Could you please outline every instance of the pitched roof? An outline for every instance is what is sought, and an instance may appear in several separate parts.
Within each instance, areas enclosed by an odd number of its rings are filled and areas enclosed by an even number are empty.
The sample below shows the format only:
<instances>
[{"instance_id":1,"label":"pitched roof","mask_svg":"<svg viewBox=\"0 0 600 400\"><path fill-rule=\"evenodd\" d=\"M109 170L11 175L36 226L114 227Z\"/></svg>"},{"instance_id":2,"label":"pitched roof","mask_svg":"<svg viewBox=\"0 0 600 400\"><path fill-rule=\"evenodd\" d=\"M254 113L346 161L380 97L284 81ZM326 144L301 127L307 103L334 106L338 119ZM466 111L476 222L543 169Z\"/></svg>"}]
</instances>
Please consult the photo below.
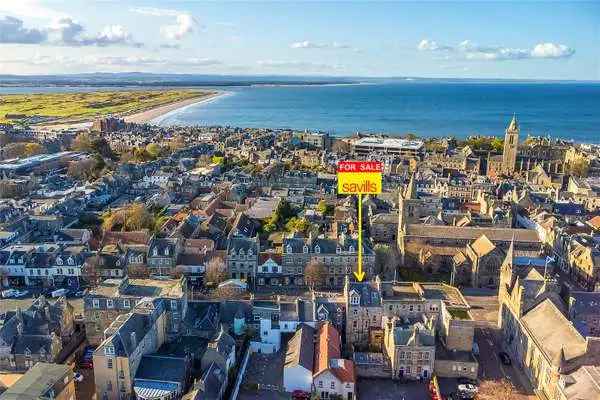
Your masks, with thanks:
<instances>
[{"instance_id":1,"label":"pitched roof","mask_svg":"<svg viewBox=\"0 0 600 400\"><path fill-rule=\"evenodd\" d=\"M586 350L586 341L560 311L550 299L546 299L523 316L522 321L525 326L551 362L552 362L563 348L566 360L569 360L584 354Z\"/></svg>"},{"instance_id":2,"label":"pitched roof","mask_svg":"<svg viewBox=\"0 0 600 400\"><path fill-rule=\"evenodd\" d=\"M484 233L476 240L471 244L471 247L476 254L481 257L493 251L496 247L488 238Z\"/></svg>"},{"instance_id":3,"label":"pitched roof","mask_svg":"<svg viewBox=\"0 0 600 400\"><path fill-rule=\"evenodd\" d=\"M292 338L288 343L284 366L287 367L294 367L299 365L310 371L313 371L315 350L314 339L315 329L310 326L302 323Z\"/></svg>"},{"instance_id":4,"label":"pitched roof","mask_svg":"<svg viewBox=\"0 0 600 400\"><path fill-rule=\"evenodd\" d=\"M321 373L329 368L329 361L332 359L341 357L341 339L338 332L331 323L327 322L320 326L317 337L317 343L315 347L314 375Z\"/></svg>"}]
</instances>

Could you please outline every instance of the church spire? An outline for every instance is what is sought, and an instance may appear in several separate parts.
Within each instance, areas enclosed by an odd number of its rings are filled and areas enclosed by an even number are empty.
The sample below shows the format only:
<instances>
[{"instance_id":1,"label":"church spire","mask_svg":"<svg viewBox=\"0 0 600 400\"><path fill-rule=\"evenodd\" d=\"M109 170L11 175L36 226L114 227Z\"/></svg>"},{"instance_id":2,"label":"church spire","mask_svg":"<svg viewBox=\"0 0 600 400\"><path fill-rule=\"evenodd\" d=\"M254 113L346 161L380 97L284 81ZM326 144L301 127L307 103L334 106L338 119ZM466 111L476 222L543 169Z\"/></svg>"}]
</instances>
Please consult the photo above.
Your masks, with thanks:
<instances>
[{"instance_id":1,"label":"church spire","mask_svg":"<svg viewBox=\"0 0 600 400\"><path fill-rule=\"evenodd\" d=\"M515 131L519 129L518 124L517 118L516 117L516 113L514 113L511 122L509 123L508 130L511 131Z\"/></svg>"}]
</instances>

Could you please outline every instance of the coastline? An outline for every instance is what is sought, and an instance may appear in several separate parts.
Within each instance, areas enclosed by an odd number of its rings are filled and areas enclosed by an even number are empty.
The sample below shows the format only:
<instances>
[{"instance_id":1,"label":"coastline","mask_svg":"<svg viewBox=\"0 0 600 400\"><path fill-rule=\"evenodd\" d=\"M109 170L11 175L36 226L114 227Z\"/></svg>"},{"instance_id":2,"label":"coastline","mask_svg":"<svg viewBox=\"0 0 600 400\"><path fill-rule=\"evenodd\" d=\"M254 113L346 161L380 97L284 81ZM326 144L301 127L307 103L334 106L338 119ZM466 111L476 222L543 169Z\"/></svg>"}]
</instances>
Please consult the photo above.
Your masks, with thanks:
<instances>
[{"instance_id":1,"label":"coastline","mask_svg":"<svg viewBox=\"0 0 600 400\"><path fill-rule=\"evenodd\" d=\"M123 117L126 122L139 123L145 123L166 117L168 115L182 110L194 105L211 101L226 94L224 91L217 91L205 96L187 99L172 103L166 104L152 108L129 115L123 116Z\"/></svg>"},{"instance_id":2,"label":"coastline","mask_svg":"<svg viewBox=\"0 0 600 400\"><path fill-rule=\"evenodd\" d=\"M182 104L178 107L174 107L168 110L164 110L149 118L144 120L143 122L159 125L164 119L181 112L191 107L199 104L208 103L213 101L219 98L227 96L232 94L232 92L222 91L217 91L210 95L204 97L200 99L191 99L176 103L171 103L174 105L180 103ZM137 122L135 121L129 121L125 120L128 122Z\"/></svg>"},{"instance_id":3,"label":"coastline","mask_svg":"<svg viewBox=\"0 0 600 400\"><path fill-rule=\"evenodd\" d=\"M207 95L191 98L150 108L142 111L138 111L131 114L124 113L117 116L124 118L125 122L140 123L148 123L153 120L163 118L170 114L200 103L208 102L226 94L228 92L220 91L215 91ZM93 120L87 119L88 120L70 121L65 121L54 124L50 123L34 125L35 130L50 131L68 129L86 129L92 126Z\"/></svg>"}]
</instances>

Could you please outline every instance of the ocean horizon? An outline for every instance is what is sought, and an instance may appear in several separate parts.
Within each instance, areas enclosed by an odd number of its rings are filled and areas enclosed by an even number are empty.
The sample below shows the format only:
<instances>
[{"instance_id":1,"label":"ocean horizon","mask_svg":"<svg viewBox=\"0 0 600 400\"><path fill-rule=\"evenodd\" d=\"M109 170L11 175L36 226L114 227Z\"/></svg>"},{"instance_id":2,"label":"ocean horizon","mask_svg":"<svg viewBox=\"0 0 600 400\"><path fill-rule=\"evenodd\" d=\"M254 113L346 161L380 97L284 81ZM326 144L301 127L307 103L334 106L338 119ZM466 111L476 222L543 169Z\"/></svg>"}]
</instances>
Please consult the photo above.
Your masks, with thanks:
<instances>
[{"instance_id":1,"label":"ocean horizon","mask_svg":"<svg viewBox=\"0 0 600 400\"><path fill-rule=\"evenodd\" d=\"M502 136L511 116L516 113L521 127L521 136L548 136L588 143L600 143L600 84L589 82L572 82L472 80L441 80L406 78L390 82L364 80L358 83L336 83L321 85L282 84L220 87L209 86L193 87L222 91L223 95L172 111L151 121L162 126L220 125L225 126L323 131L336 136L348 136L358 132L402 136L411 133L423 138L453 136L461 139L473 135ZM151 88L143 86L41 86L0 87L0 94L91 91L98 90L138 90Z\"/></svg>"},{"instance_id":2,"label":"ocean horizon","mask_svg":"<svg viewBox=\"0 0 600 400\"><path fill-rule=\"evenodd\" d=\"M226 95L170 112L153 121L162 126L177 125L223 125L240 127L305 129L328 132L337 136L348 136L357 132L396 135L416 134L421 137L453 136L461 139L472 135L501 136L514 113L521 124L521 137L540 135L600 144L600 85L585 83L485 82L436 82L406 81L401 83L376 83L293 86L278 85L231 88L225 89Z\"/></svg>"}]
</instances>

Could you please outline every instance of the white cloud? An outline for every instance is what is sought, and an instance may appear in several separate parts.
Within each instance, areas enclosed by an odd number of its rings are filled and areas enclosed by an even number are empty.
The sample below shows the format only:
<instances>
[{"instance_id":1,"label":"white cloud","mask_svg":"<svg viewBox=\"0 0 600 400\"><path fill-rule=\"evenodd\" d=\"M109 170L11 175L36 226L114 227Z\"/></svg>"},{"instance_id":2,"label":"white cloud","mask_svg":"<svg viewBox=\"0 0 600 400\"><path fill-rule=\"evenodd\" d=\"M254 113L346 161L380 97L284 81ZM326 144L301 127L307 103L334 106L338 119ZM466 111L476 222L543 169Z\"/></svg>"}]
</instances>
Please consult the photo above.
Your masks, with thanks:
<instances>
[{"instance_id":1,"label":"white cloud","mask_svg":"<svg viewBox=\"0 0 600 400\"><path fill-rule=\"evenodd\" d=\"M38 0L2 0L0 3L0 13L20 17L47 19L59 18L68 16L64 13L45 6Z\"/></svg>"},{"instance_id":2,"label":"white cloud","mask_svg":"<svg viewBox=\"0 0 600 400\"><path fill-rule=\"evenodd\" d=\"M308 41L301 41L299 42L295 42L290 44L290 48L297 49L349 49L352 47L345 44L340 43L336 42L328 43L320 43Z\"/></svg>"},{"instance_id":3,"label":"white cloud","mask_svg":"<svg viewBox=\"0 0 600 400\"><path fill-rule=\"evenodd\" d=\"M427 39L424 39L418 44L417 48L421 51L436 51L449 50L452 49L448 46L444 46L440 45L435 41Z\"/></svg>"},{"instance_id":4,"label":"white cloud","mask_svg":"<svg viewBox=\"0 0 600 400\"><path fill-rule=\"evenodd\" d=\"M116 56L90 55L78 58L60 55L45 55L35 54L33 57L0 59L0 64L18 64L32 66L58 65L72 67L107 67L111 69L118 69L121 67L145 69L153 67L175 67L198 68L223 65L222 61L214 59L204 58L197 58L171 59L138 55L130 56Z\"/></svg>"},{"instance_id":5,"label":"white cloud","mask_svg":"<svg viewBox=\"0 0 600 400\"><path fill-rule=\"evenodd\" d=\"M531 53L534 58L564 58L572 56L574 54L575 50L564 45L560 44L549 43L540 43L536 45L533 49Z\"/></svg>"},{"instance_id":6,"label":"white cloud","mask_svg":"<svg viewBox=\"0 0 600 400\"><path fill-rule=\"evenodd\" d=\"M122 25L111 25L104 27L102 31L94 35L89 35L85 34L85 29L83 25L76 21L70 18L61 18L52 22L48 29L50 39L50 43L57 45L74 46L98 46L103 47L105 46L116 45L138 47L142 47L142 43L135 42L131 34Z\"/></svg>"},{"instance_id":7,"label":"white cloud","mask_svg":"<svg viewBox=\"0 0 600 400\"><path fill-rule=\"evenodd\" d=\"M418 51L439 52L446 53L445 59L450 59L450 53L467 60L501 61L506 60L541 59L555 59L571 57L575 52L575 50L564 45L551 43L540 43L529 49L504 47L505 46L481 46L469 40L464 41L455 46L441 45L432 40L424 39L417 46Z\"/></svg>"},{"instance_id":8,"label":"white cloud","mask_svg":"<svg viewBox=\"0 0 600 400\"><path fill-rule=\"evenodd\" d=\"M173 40L180 40L188 34L193 32L196 25L195 19L189 14L179 14L176 18L176 23L171 25L166 25L161 27L160 30L161 33L165 38Z\"/></svg>"},{"instance_id":9,"label":"white cloud","mask_svg":"<svg viewBox=\"0 0 600 400\"><path fill-rule=\"evenodd\" d=\"M22 20L12 17L7 16L0 20L0 43L9 44L46 44L64 46L103 46L116 45L138 47L142 47L142 43L134 41L131 34L121 25L113 25L107 26L100 32L94 35L87 35L83 25L69 17L63 17L55 19L47 27L41 28L25 28Z\"/></svg>"},{"instance_id":10,"label":"white cloud","mask_svg":"<svg viewBox=\"0 0 600 400\"><path fill-rule=\"evenodd\" d=\"M170 40L180 40L188 34L193 32L198 23L193 16L189 13L173 9L169 9L150 7L136 7L129 10L133 12L144 15L158 17L175 17L175 23L168 25L164 25L159 28L162 36Z\"/></svg>"},{"instance_id":11,"label":"white cloud","mask_svg":"<svg viewBox=\"0 0 600 400\"><path fill-rule=\"evenodd\" d=\"M0 19L0 43L34 44L38 44L44 42L47 38L46 32L42 30L31 28L25 28L23 25L23 21L17 18L6 16L2 19Z\"/></svg>"}]
</instances>

